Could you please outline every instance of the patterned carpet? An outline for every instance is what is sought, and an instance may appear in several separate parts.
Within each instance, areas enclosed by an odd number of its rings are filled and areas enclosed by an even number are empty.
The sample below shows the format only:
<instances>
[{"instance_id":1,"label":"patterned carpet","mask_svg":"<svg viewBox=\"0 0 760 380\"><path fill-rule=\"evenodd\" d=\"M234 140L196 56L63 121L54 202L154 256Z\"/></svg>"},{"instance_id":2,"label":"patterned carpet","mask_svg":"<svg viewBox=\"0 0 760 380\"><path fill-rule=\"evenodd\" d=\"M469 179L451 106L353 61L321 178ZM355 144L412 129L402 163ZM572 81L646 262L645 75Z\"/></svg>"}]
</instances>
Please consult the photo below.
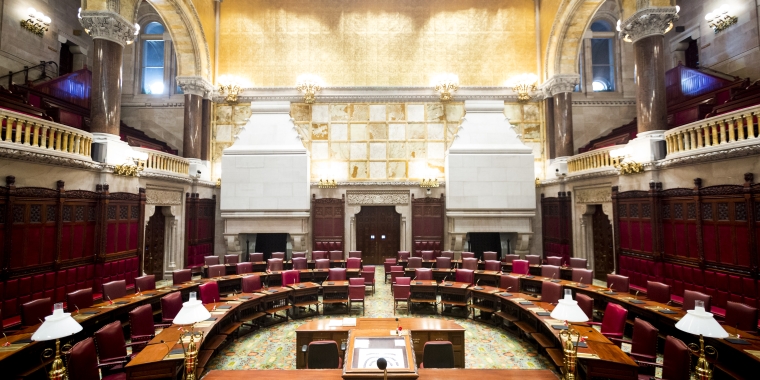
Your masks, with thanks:
<instances>
[{"instance_id":1,"label":"patterned carpet","mask_svg":"<svg viewBox=\"0 0 760 380\"><path fill-rule=\"evenodd\" d=\"M314 319L341 318L346 315L321 316L283 323L251 333L235 340L226 347L222 353L211 359L207 365L205 370L274 369L296 369L295 330L302 324ZM463 319L442 317L437 315L419 315L415 316L436 318L451 319L465 328L465 368L555 369L553 365L542 355L538 353L535 346L521 340L514 335L502 329L481 323ZM366 309L364 317L370 318L393 317L393 304L390 284L383 284L383 269L380 265L377 269L377 282L375 294L368 288L365 301ZM355 305L351 317L362 317L359 305ZM397 316L406 317L405 304L400 304Z\"/></svg>"}]
</instances>

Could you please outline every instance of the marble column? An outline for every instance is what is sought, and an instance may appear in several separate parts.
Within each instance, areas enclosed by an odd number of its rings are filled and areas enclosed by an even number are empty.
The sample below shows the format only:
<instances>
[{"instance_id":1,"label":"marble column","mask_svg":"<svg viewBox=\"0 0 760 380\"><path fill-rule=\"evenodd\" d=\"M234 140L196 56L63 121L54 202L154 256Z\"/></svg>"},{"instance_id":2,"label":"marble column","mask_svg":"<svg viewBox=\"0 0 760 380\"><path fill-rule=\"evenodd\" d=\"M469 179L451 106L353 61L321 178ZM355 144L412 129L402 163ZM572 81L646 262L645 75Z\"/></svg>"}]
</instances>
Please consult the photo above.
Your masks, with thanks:
<instances>
[{"instance_id":1,"label":"marble column","mask_svg":"<svg viewBox=\"0 0 760 380\"><path fill-rule=\"evenodd\" d=\"M204 110L204 98L212 92L213 88L206 80L201 77L177 77L176 79L178 84L182 89L185 95L184 110L184 124L183 157L188 158L190 162L189 175L205 180L210 180L210 166L206 163L202 156L204 143L203 138Z\"/></svg>"},{"instance_id":2,"label":"marble column","mask_svg":"<svg viewBox=\"0 0 760 380\"><path fill-rule=\"evenodd\" d=\"M569 157L574 154L573 137L572 106L572 92L560 92L553 95L554 127L555 152L554 153L555 157Z\"/></svg>"},{"instance_id":3,"label":"marble column","mask_svg":"<svg viewBox=\"0 0 760 380\"><path fill-rule=\"evenodd\" d=\"M553 98L544 99L545 113L546 139L546 150L548 159L553 159L556 157L555 152L555 148L556 146L554 137L555 133L554 116L554 105Z\"/></svg>"},{"instance_id":4,"label":"marble column","mask_svg":"<svg viewBox=\"0 0 760 380\"><path fill-rule=\"evenodd\" d=\"M543 84L541 88L547 100L547 123L551 121L553 126L547 126L547 139L554 140L548 144L552 150L548 153L551 161L547 169L549 178L553 172L558 175L567 174L567 159L574 154L573 137L572 102L572 94L581 77L577 74L559 74L553 76ZM548 113L551 108L551 115Z\"/></svg>"},{"instance_id":5,"label":"marble column","mask_svg":"<svg viewBox=\"0 0 760 380\"><path fill-rule=\"evenodd\" d=\"M211 129L212 107L212 100L204 98L202 102L201 143L201 152L200 157L202 161L210 161L211 149Z\"/></svg>"}]
</instances>

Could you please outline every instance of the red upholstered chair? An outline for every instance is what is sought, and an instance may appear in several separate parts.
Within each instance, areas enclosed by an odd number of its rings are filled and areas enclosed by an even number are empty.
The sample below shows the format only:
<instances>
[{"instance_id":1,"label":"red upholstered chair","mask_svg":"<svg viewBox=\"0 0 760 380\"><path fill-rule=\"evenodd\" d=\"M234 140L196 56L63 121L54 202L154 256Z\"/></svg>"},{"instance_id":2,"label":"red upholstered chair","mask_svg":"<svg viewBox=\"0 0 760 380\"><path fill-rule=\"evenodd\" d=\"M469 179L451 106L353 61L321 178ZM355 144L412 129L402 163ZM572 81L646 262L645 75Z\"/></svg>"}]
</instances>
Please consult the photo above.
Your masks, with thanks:
<instances>
[{"instance_id":1,"label":"red upholstered chair","mask_svg":"<svg viewBox=\"0 0 760 380\"><path fill-rule=\"evenodd\" d=\"M622 339L624 332L628 310L619 305L608 302L602 322L603 323L593 322L587 322L588 324L601 325L601 333L609 339Z\"/></svg>"},{"instance_id":2,"label":"red upholstered chair","mask_svg":"<svg viewBox=\"0 0 760 380\"><path fill-rule=\"evenodd\" d=\"M457 269L455 277L455 281L458 282L464 282L472 284L474 284L474 272L473 270L465 269Z\"/></svg>"},{"instance_id":3,"label":"red upholstered chair","mask_svg":"<svg viewBox=\"0 0 760 380\"><path fill-rule=\"evenodd\" d=\"M398 251L398 260L400 261L404 260L408 260L410 256L410 252L406 251Z\"/></svg>"},{"instance_id":4,"label":"red upholstered chair","mask_svg":"<svg viewBox=\"0 0 760 380\"><path fill-rule=\"evenodd\" d=\"M501 271L501 262L497 260L486 260L484 269L487 271Z\"/></svg>"},{"instance_id":5,"label":"red upholstered chair","mask_svg":"<svg viewBox=\"0 0 760 380\"><path fill-rule=\"evenodd\" d=\"M515 254L508 254L503 256L505 257L503 258L504 262L505 263L510 264L508 263L513 263L514 260L519 260L520 258L520 256Z\"/></svg>"},{"instance_id":6,"label":"red upholstered chair","mask_svg":"<svg viewBox=\"0 0 760 380\"><path fill-rule=\"evenodd\" d=\"M362 251L349 251L349 258L357 258L361 259L362 257Z\"/></svg>"},{"instance_id":7,"label":"red upholstered chair","mask_svg":"<svg viewBox=\"0 0 760 380\"><path fill-rule=\"evenodd\" d=\"M498 253L493 251L486 251L484 252L483 253L483 261L494 260L498 260Z\"/></svg>"},{"instance_id":8,"label":"red upholstered chair","mask_svg":"<svg viewBox=\"0 0 760 380\"><path fill-rule=\"evenodd\" d=\"M475 256L474 252L468 252L466 251L461 253L461 257L462 259L467 258L475 258Z\"/></svg>"},{"instance_id":9,"label":"red upholstered chair","mask_svg":"<svg viewBox=\"0 0 760 380\"><path fill-rule=\"evenodd\" d=\"M452 251L442 251L440 257L446 257L452 259L453 259L454 255L454 252Z\"/></svg>"},{"instance_id":10,"label":"red upholstered chair","mask_svg":"<svg viewBox=\"0 0 760 380\"><path fill-rule=\"evenodd\" d=\"M171 323L181 309L183 302L181 293L179 291L168 294L161 298L162 322L167 323Z\"/></svg>"},{"instance_id":11,"label":"red upholstered chair","mask_svg":"<svg viewBox=\"0 0 760 380\"><path fill-rule=\"evenodd\" d=\"M237 263L236 266L236 274L240 275L241 274L249 273L253 272L253 264L250 262L246 262L242 263Z\"/></svg>"},{"instance_id":12,"label":"red upholstered chair","mask_svg":"<svg viewBox=\"0 0 760 380\"><path fill-rule=\"evenodd\" d=\"M659 282L651 281L647 281L647 298L655 302L666 304L671 301L671 286L667 284Z\"/></svg>"},{"instance_id":13,"label":"red upholstered chair","mask_svg":"<svg viewBox=\"0 0 760 380\"><path fill-rule=\"evenodd\" d=\"M133 348L133 352L137 352L141 350L148 341L155 337L155 332L156 326L153 319L153 311L151 305L142 305L129 312L130 331L131 341L133 343L143 343L143 345L137 345ZM169 324L165 324L158 327L165 328L169 326Z\"/></svg>"},{"instance_id":14,"label":"red upholstered chair","mask_svg":"<svg viewBox=\"0 0 760 380\"><path fill-rule=\"evenodd\" d=\"M299 270L308 269L308 265L307 260L305 257L296 257L292 259L292 266L294 270Z\"/></svg>"},{"instance_id":15,"label":"red upholstered chair","mask_svg":"<svg viewBox=\"0 0 760 380\"><path fill-rule=\"evenodd\" d=\"M578 283L590 285L593 281L593 271L589 269L572 268L572 281Z\"/></svg>"},{"instance_id":16,"label":"red upholstered chair","mask_svg":"<svg viewBox=\"0 0 760 380\"><path fill-rule=\"evenodd\" d=\"M114 300L126 296L126 280L118 280L102 284L102 296L103 300Z\"/></svg>"},{"instance_id":17,"label":"red upholstered chair","mask_svg":"<svg viewBox=\"0 0 760 380\"><path fill-rule=\"evenodd\" d=\"M553 279L559 279L560 277L560 268L559 266L549 265L543 265L541 269L542 276L545 277Z\"/></svg>"},{"instance_id":18,"label":"red upholstered chair","mask_svg":"<svg viewBox=\"0 0 760 380\"><path fill-rule=\"evenodd\" d=\"M328 258L328 254L327 251L313 251L312 256L312 260L314 261L322 259L326 259Z\"/></svg>"},{"instance_id":19,"label":"red upholstered chair","mask_svg":"<svg viewBox=\"0 0 760 380\"><path fill-rule=\"evenodd\" d=\"M51 298L42 298L27 302L21 305L20 311L21 325L23 327L33 326L43 322L45 317L52 314L52 303Z\"/></svg>"},{"instance_id":20,"label":"red upholstered chair","mask_svg":"<svg viewBox=\"0 0 760 380\"><path fill-rule=\"evenodd\" d=\"M526 259L529 263L529 265L539 265L541 264L541 260L540 256L536 255L526 255L525 257Z\"/></svg>"},{"instance_id":21,"label":"red upholstered chair","mask_svg":"<svg viewBox=\"0 0 760 380\"><path fill-rule=\"evenodd\" d=\"M586 269L587 267L587 259L583 258L570 258L570 267L573 268L577 268Z\"/></svg>"},{"instance_id":22,"label":"red upholstered chair","mask_svg":"<svg viewBox=\"0 0 760 380\"><path fill-rule=\"evenodd\" d=\"M613 291L626 293L629 292L629 277L615 274L607 274L607 287L612 289Z\"/></svg>"},{"instance_id":23,"label":"red upholstered chair","mask_svg":"<svg viewBox=\"0 0 760 380\"><path fill-rule=\"evenodd\" d=\"M192 280L192 270L190 269L179 269L181 270L176 270L172 272L173 285L179 285Z\"/></svg>"},{"instance_id":24,"label":"red upholstered chair","mask_svg":"<svg viewBox=\"0 0 760 380\"><path fill-rule=\"evenodd\" d=\"M220 277L225 275L226 273L226 266L222 264L219 264L215 265L210 265L208 268L208 277L211 278Z\"/></svg>"},{"instance_id":25,"label":"red upholstered chair","mask_svg":"<svg viewBox=\"0 0 760 380\"><path fill-rule=\"evenodd\" d=\"M630 342L626 341L626 342L631 344L631 350L630 355L636 360L642 360L654 362L656 360L657 352L657 342L659 330L655 328L648 322L638 318L635 318L634 323L632 340Z\"/></svg>"},{"instance_id":26,"label":"red upholstered chair","mask_svg":"<svg viewBox=\"0 0 760 380\"><path fill-rule=\"evenodd\" d=\"M563 286L558 283L554 283L549 281L545 281L542 283L541 298L541 302L546 302L552 304L557 304L559 299L562 297L562 292Z\"/></svg>"},{"instance_id":27,"label":"red upholstered chair","mask_svg":"<svg viewBox=\"0 0 760 380\"><path fill-rule=\"evenodd\" d=\"M282 271L283 269L283 259L279 258L273 258L267 260L267 271Z\"/></svg>"},{"instance_id":28,"label":"red upholstered chair","mask_svg":"<svg viewBox=\"0 0 760 380\"><path fill-rule=\"evenodd\" d=\"M136 345L132 343L128 344L125 342L124 333L120 321L117 320L106 325L96 332L95 331L94 337L100 364L109 366L113 369L119 369L128 362L131 358L127 351L127 347Z\"/></svg>"},{"instance_id":29,"label":"red upholstered chair","mask_svg":"<svg viewBox=\"0 0 760 380\"><path fill-rule=\"evenodd\" d=\"M261 280L259 275L251 275L242 278L241 282L242 292L245 293L251 293L258 292L262 287Z\"/></svg>"},{"instance_id":30,"label":"red upholstered chair","mask_svg":"<svg viewBox=\"0 0 760 380\"><path fill-rule=\"evenodd\" d=\"M319 259L315 261L315 269L329 269L330 262L329 259Z\"/></svg>"},{"instance_id":31,"label":"red upholstered chair","mask_svg":"<svg viewBox=\"0 0 760 380\"><path fill-rule=\"evenodd\" d=\"M403 277L404 275L404 269L402 266L398 266L394 265L395 266L391 266L391 284L396 284L396 281L398 277Z\"/></svg>"},{"instance_id":32,"label":"red upholstered chair","mask_svg":"<svg viewBox=\"0 0 760 380\"><path fill-rule=\"evenodd\" d=\"M155 275L144 275L146 276L135 277L135 287L137 292L152 290L156 290L156 286Z\"/></svg>"},{"instance_id":33,"label":"red upholstered chair","mask_svg":"<svg viewBox=\"0 0 760 380\"><path fill-rule=\"evenodd\" d=\"M365 293L366 289L365 287L363 278L359 277L349 279L349 316L352 307L354 303L362 303L362 315L364 315L364 305Z\"/></svg>"},{"instance_id":34,"label":"red upholstered chair","mask_svg":"<svg viewBox=\"0 0 760 380\"><path fill-rule=\"evenodd\" d=\"M375 278L376 266L364 266L361 272L361 276L364 281L364 286L372 286L372 293L374 296L375 286Z\"/></svg>"},{"instance_id":35,"label":"red upholstered chair","mask_svg":"<svg viewBox=\"0 0 760 380\"><path fill-rule=\"evenodd\" d=\"M415 276L416 280L433 280L433 276L432 271L430 268L417 268L415 271Z\"/></svg>"},{"instance_id":36,"label":"red upholstered chair","mask_svg":"<svg viewBox=\"0 0 760 380\"><path fill-rule=\"evenodd\" d=\"M399 302L407 302L407 314L409 311L410 283L410 277L396 277L393 285L394 309L394 316Z\"/></svg>"},{"instance_id":37,"label":"red upholstered chair","mask_svg":"<svg viewBox=\"0 0 760 380\"><path fill-rule=\"evenodd\" d=\"M463 258L462 261L462 269L464 269L473 270L473 271L478 269L478 260L475 258Z\"/></svg>"},{"instance_id":38,"label":"red upholstered chair","mask_svg":"<svg viewBox=\"0 0 760 380\"><path fill-rule=\"evenodd\" d=\"M711 296L697 291L684 290L683 303L682 308L685 310L693 310L695 307L695 301L700 300L704 302L705 311L710 312L711 310Z\"/></svg>"},{"instance_id":39,"label":"red upholstered chair","mask_svg":"<svg viewBox=\"0 0 760 380\"><path fill-rule=\"evenodd\" d=\"M741 303L731 301L727 301L726 308L726 312L724 324L748 332L758 332L758 309Z\"/></svg>"},{"instance_id":40,"label":"red upholstered chair","mask_svg":"<svg viewBox=\"0 0 760 380\"><path fill-rule=\"evenodd\" d=\"M556 266L562 266L562 257L556 256L549 256L551 257L547 257L547 262L549 265Z\"/></svg>"},{"instance_id":41,"label":"red upholstered chair","mask_svg":"<svg viewBox=\"0 0 760 380\"><path fill-rule=\"evenodd\" d=\"M387 279L389 278L391 274L391 266L395 265L397 261L396 260L395 258L385 258L384 265L384 283L387 283Z\"/></svg>"},{"instance_id":42,"label":"red upholstered chair","mask_svg":"<svg viewBox=\"0 0 760 380\"><path fill-rule=\"evenodd\" d=\"M95 344L93 338L87 338L73 345L67 354L67 374L69 379L84 380L101 380L97 353ZM120 373L115 373L102 377L102 380L126 380L126 374L122 372Z\"/></svg>"},{"instance_id":43,"label":"red upholstered chair","mask_svg":"<svg viewBox=\"0 0 760 380\"><path fill-rule=\"evenodd\" d=\"M593 298L581 293L576 293L575 298L579 306L590 320L593 320L594 302Z\"/></svg>"},{"instance_id":44,"label":"red upholstered chair","mask_svg":"<svg viewBox=\"0 0 760 380\"><path fill-rule=\"evenodd\" d=\"M334 341L314 341L308 344L308 349L302 347L302 351L306 352L307 356L307 369L338 369L342 367L342 360L338 348L338 344Z\"/></svg>"},{"instance_id":45,"label":"red upholstered chair","mask_svg":"<svg viewBox=\"0 0 760 380\"><path fill-rule=\"evenodd\" d=\"M307 256L307 252L292 252L291 255L291 259L302 258L306 258Z\"/></svg>"},{"instance_id":46,"label":"red upholstered chair","mask_svg":"<svg viewBox=\"0 0 760 380\"><path fill-rule=\"evenodd\" d=\"M217 256L205 256L204 259L204 264L207 266L220 264L219 257Z\"/></svg>"},{"instance_id":47,"label":"red upholstered chair","mask_svg":"<svg viewBox=\"0 0 760 380\"><path fill-rule=\"evenodd\" d=\"M427 250L425 251L421 251L422 259L426 261L429 261L434 259L434 251L431 251Z\"/></svg>"},{"instance_id":48,"label":"red upholstered chair","mask_svg":"<svg viewBox=\"0 0 760 380\"><path fill-rule=\"evenodd\" d=\"M219 302L220 298L218 285L217 282L208 282L199 286L199 290L200 294L200 298L203 304L208 304L212 303Z\"/></svg>"},{"instance_id":49,"label":"red upholstered chair","mask_svg":"<svg viewBox=\"0 0 760 380\"><path fill-rule=\"evenodd\" d=\"M360 269L361 267L361 258L351 257L347 259L346 264L346 268L349 269Z\"/></svg>"},{"instance_id":50,"label":"red upholstered chair","mask_svg":"<svg viewBox=\"0 0 760 380\"><path fill-rule=\"evenodd\" d=\"M330 268L329 271L327 280L330 281L345 281L346 279L346 272L347 272L345 268Z\"/></svg>"},{"instance_id":51,"label":"red upholstered chair","mask_svg":"<svg viewBox=\"0 0 760 380\"><path fill-rule=\"evenodd\" d=\"M239 256L235 254L236 255L224 255L225 263L231 265L239 263Z\"/></svg>"},{"instance_id":52,"label":"red upholstered chair","mask_svg":"<svg viewBox=\"0 0 760 380\"><path fill-rule=\"evenodd\" d=\"M332 261L339 261L344 260L344 255L343 251L329 251L329 259Z\"/></svg>"},{"instance_id":53,"label":"red upholstered chair","mask_svg":"<svg viewBox=\"0 0 760 380\"><path fill-rule=\"evenodd\" d=\"M439 269L451 269L451 258L443 256L436 258L436 260L435 267Z\"/></svg>"},{"instance_id":54,"label":"red upholstered chair","mask_svg":"<svg viewBox=\"0 0 760 380\"><path fill-rule=\"evenodd\" d=\"M529 271L529 262L526 260L513 260L512 265L513 263L512 273L522 275L527 275Z\"/></svg>"},{"instance_id":55,"label":"red upholstered chair","mask_svg":"<svg viewBox=\"0 0 760 380\"><path fill-rule=\"evenodd\" d=\"M300 272L297 270L287 270L282 272L282 285L284 286L291 285L296 283L300 283Z\"/></svg>"},{"instance_id":56,"label":"red upholstered chair","mask_svg":"<svg viewBox=\"0 0 760 380\"><path fill-rule=\"evenodd\" d=\"M653 362L637 361L640 368L647 367L662 367L662 378L669 380L689 380L691 377L691 366L690 361L691 357L691 353L688 347L680 340L672 336L668 336L665 341L665 346L663 356L663 360L662 364ZM652 378L652 374L639 374L639 380L648 380Z\"/></svg>"},{"instance_id":57,"label":"red upholstered chair","mask_svg":"<svg viewBox=\"0 0 760 380\"><path fill-rule=\"evenodd\" d=\"M410 257L408 261L407 268L413 268L411 269L417 268L421 268L422 266L422 258L420 257Z\"/></svg>"},{"instance_id":58,"label":"red upholstered chair","mask_svg":"<svg viewBox=\"0 0 760 380\"><path fill-rule=\"evenodd\" d=\"M93 297L91 288L85 288L68 293L66 299L68 311L71 312L75 311L79 309L84 309L93 306Z\"/></svg>"},{"instance_id":59,"label":"red upholstered chair","mask_svg":"<svg viewBox=\"0 0 760 380\"><path fill-rule=\"evenodd\" d=\"M272 252L270 258L273 259L278 259L285 260L285 252Z\"/></svg>"},{"instance_id":60,"label":"red upholstered chair","mask_svg":"<svg viewBox=\"0 0 760 380\"><path fill-rule=\"evenodd\" d=\"M259 252L253 252L255 253L251 253L249 258L251 262L264 262L264 254Z\"/></svg>"},{"instance_id":61,"label":"red upholstered chair","mask_svg":"<svg viewBox=\"0 0 760 380\"><path fill-rule=\"evenodd\" d=\"M453 346L450 341L429 341L424 344L423 353L423 360L420 364L420 368L455 368Z\"/></svg>"},{"instance_id":62,"label":"red upholstered chair","mask_svg":"<svg viewBox=\"0 0 760 380\"><path fill-rule=\"evenodd\" d=\"M500 277L499 287L508 291L520 291L519 280L520 278L505 274L502 274Z\"/></svg>"}]
</instances>

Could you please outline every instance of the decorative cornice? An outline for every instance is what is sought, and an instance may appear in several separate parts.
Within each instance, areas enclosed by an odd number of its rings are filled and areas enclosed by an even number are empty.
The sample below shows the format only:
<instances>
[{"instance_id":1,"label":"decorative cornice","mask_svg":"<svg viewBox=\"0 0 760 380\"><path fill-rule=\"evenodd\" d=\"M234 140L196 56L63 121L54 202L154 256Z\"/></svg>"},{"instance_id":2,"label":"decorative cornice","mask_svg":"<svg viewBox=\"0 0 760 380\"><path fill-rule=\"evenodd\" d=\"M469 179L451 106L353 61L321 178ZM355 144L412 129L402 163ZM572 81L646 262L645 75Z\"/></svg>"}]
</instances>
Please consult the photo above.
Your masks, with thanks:
<instances>
[{"instance_id":1,"label":"decorative cornice","mask_svg":"<svg viewBox=\"0 0 760 380\"><path fill-rule=\"evenodd\" d=\"M25 150L2 147L0 147L0 158L5 159L9 159L32 162L40 164L45 164L91 170L102 170L105 166L104 164L97 162L65 157L49 154L38 153Z\"/></svg>"},{"instance_id":2,"label":"decorative cornice","mask_svg":"<svg viewBox=\"0 0 760 380\"><path fill-rule=\"evenodd\" d=\"M572 104L574 106L586 107L591 106L635 106L636 102L634 98L630 100L585 100L573 101Z\"/></svg>"},{"instance_id":3,"label":"decorative cornice","mask_svg":"<svg viewBox=\"0 0 760 380\"><path fill-rule=\"evenodd\" d=\"M654 165L658 168L666 168L674 166L687 165L692 165L701 163L742 157L760 154L760 143L754 145L744 146L728 149L691 155L669 159L665 159L658 162Z\"/></svg>"},{"instance_id":4,"label":"decorative cornice","mask_svg":"<svg viewBox=\"0 0 760 380\"><path fill-rule=\"evenodd\" d=\"M144 170L139 173L139 178L147 178L163 180L174 182L179 182L189 184L193 183L193 179L187 176L175 175L166 173L162 173L151 171Z\"/></svg>"},{"instance_id":5,"label":"decorative cornice","mask_svg":"<svg viewBox=\"0 0 760 380\"><path fill-rule=\"evenodd\" d=\"M80 21L82 25L89 35L94 39L105 39L119 44L123 46L128 42L133 41L135 36L135 26L118 13L107 11L82 11Z\"/></svg>"},{"instance_id":6,"label":"decorative cornice","mask_svg":"<svg viewBox=\"0 0 760 380\"><path fill-rule=\"evenodd\" d=\"M388 186L411 187L420 187L420 181L351 181L344 181L342 182L337 182L337 187L360 186ZM319 182L310 182L310 186L314 187L318 187ZM444 187L446 182L440 181L439 183L440 187Z\"/></svg>"},{"instance_id":7,"label":"decorative cornice","mask_svg":"<svg viewBox=\"0 0 760 380\"><path fill-rule=\"evenodd\" d=\"M180 86L184 94L196 95L204 97L210 97L214 90L214 86L202 77L194 76L179 76L175 78L177 83Z\"/></svg>"},{"instance_id":8,"label":"decorative cornice","mask_svg":"<svg viewBox=\"0 0 760 380\"><path fill-rule=\"evenodd\" d=\"M609 169L611 170L597 171L593 172L584 174L569 176L558 178L541 180L541 186L547 186L557 184L570 182L587 179L594 178L610 176L617 176L621 173L616 169Z\"/></svg>"},{"instance_id":9,"label":"decorative cornice","mask_svg":"<svg viewBox=\"0 0 760 380\"><path fill-rule=\"evenodd\" d=\"M673 23L679 19L678 11L678 7L647 7L638 11L620 24L620 33L626 41L634 42L647 37L657 35L663 35L673 27Z\"/></svg>"},{"instance_id":10,"label":"decorative cornice","mask_svg":"<svg viewBox=\"0 0 760 380\"><path fill-rule=\"evenodd\" d=\"M550 78L540 86L540 87L546 98L562 93L573 92L576 85L580 83L580 75L574 74L559 74Z\"/></svg>"}]
</instances>

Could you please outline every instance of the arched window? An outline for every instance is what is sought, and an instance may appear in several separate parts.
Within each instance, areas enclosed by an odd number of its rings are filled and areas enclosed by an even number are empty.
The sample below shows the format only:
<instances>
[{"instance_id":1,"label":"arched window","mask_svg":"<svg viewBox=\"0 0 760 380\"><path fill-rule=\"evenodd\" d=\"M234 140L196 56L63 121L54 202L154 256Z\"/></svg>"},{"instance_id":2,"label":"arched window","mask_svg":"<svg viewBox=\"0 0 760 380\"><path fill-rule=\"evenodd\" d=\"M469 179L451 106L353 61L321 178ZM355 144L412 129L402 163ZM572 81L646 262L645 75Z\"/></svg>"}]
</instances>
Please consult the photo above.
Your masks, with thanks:
<instances>
[{"instance_id":1,"label":"arched window","mask_svg":"<svg viewBox=\"0 0 760 380\"><path fill-rule=\"evenodd\" d=\"M616 69L617 65L616 61L617 41L613 24L609 21L605 19L596 19L591 25L584 39L580 59L581 86L576 90L588 92L614 92L617 88L617 74Z\"/></svg>"},{"instance_id":2,"label":"arched window","mask_svg":"<svg viewBox=\"0 0 760 380\"><path fill-rule=\"evenodd\" d=\"M142 28L141 39L141 47L142 51L141 60L141 93L148 94L165 94L165 42L163 38L164 30L164 25L154 21L148 23Z\"/></svg>"}]
</instances>

